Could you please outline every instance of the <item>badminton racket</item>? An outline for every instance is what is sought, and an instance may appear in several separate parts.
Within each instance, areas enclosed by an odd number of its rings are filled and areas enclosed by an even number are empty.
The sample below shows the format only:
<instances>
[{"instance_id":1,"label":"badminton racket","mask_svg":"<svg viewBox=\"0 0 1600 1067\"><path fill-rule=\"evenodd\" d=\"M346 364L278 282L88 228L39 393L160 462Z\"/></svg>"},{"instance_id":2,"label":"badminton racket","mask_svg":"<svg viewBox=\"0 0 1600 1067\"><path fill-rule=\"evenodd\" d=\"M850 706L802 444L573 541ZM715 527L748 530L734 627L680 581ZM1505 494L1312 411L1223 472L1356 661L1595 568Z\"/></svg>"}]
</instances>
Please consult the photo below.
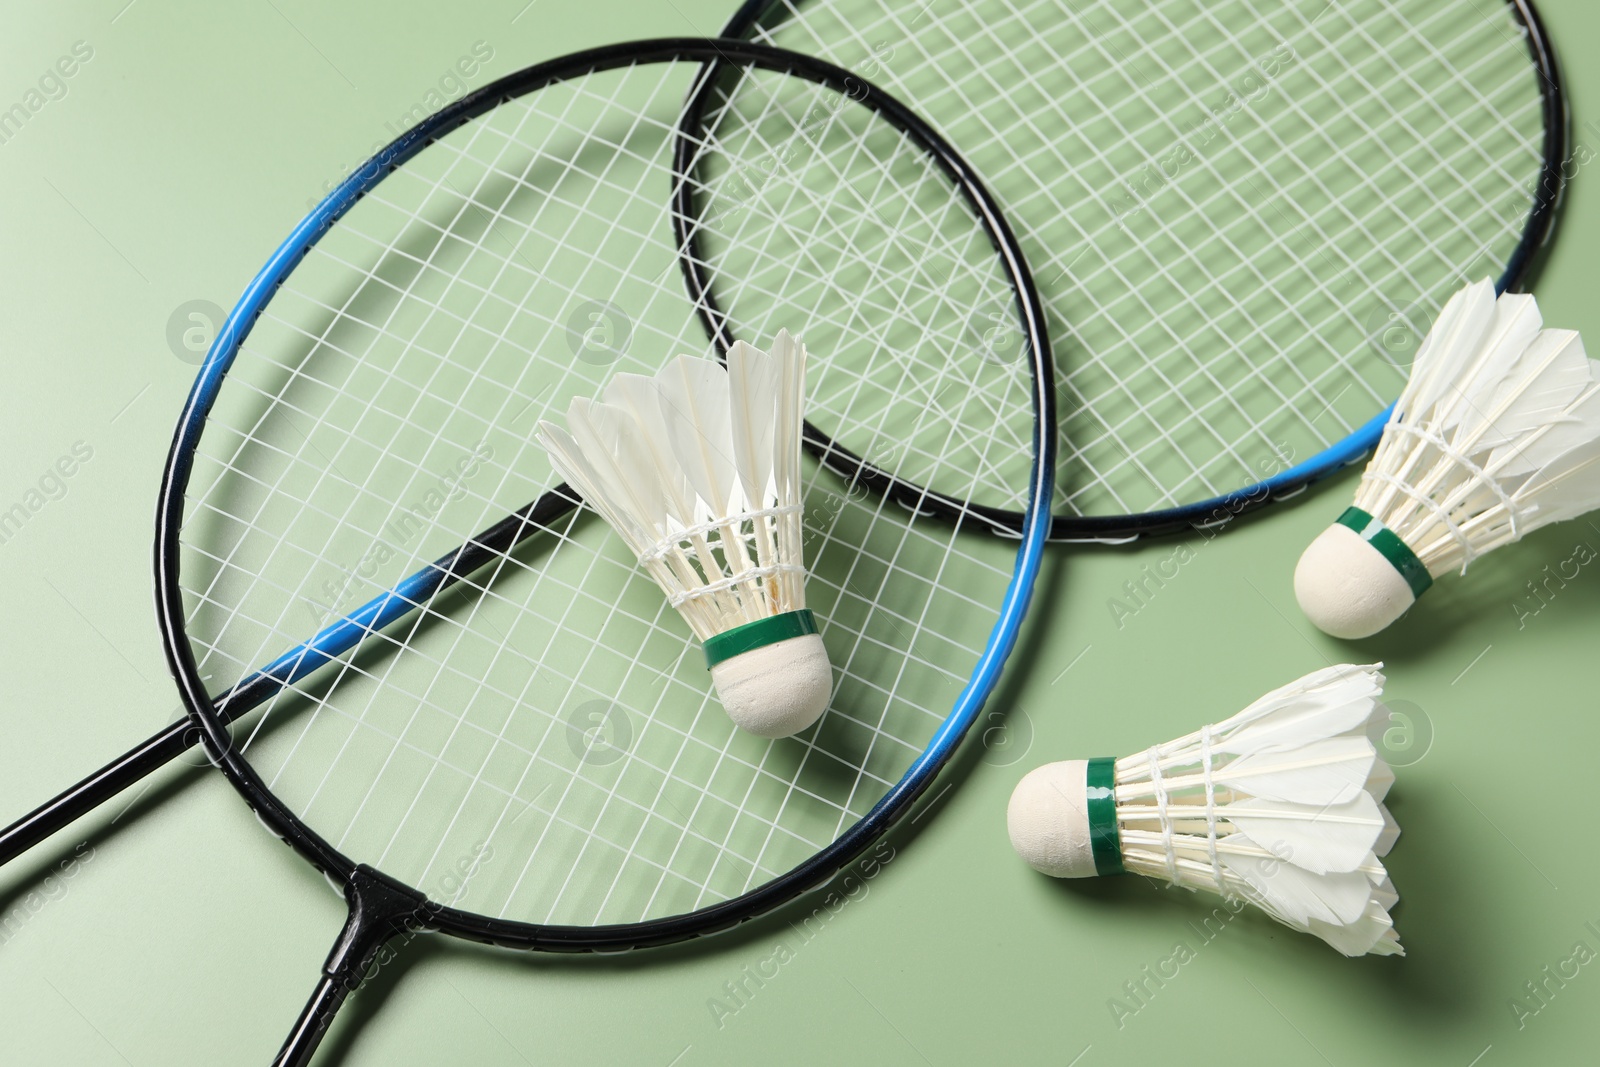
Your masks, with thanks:
<instances>
[{"instance_id":1,"label":"badminton racket","mask_svg":"<svg viewBox=\"0 0 1600 1067\"><path fill-rule=\"evenodd\" d=\"M267 827L344 891L351 913L277 1062L306 1064L336 1012L389 939L421 929L524 949L613 951L709 934L771 909L832 876L910 808L971 725L1014 643L1042 555L1053 472L1053 386L1041 312L1013 237L967 164L905 108L839 67L754 44L659 40L604 48L534 66L463 99L397 139L301 223L246 290L204 362L176 430L157 510L158 612L169 663L208 752ZM808 599L837 672L831 710L796 738L770 742L735 729L714 701L697 642L617 538L556 479L532 429L622 371L653 372L681 351L715 356L701 317L722 337L764 344L786 326L811 350L807 407L812 422L871 463L884 493L810 463L804 507ZM1020 539L997 539L979 522L930 520L903 506L925 482L961 496L1010 480L1029 515ZM1017 363L979 376L945 358L976 307L1008 306L1028 349ZM686 294L672 214L692 184L696 254L724 279L712 304ZM704 130L687 145L680 130L684 99L706 103ZM721 64L711 95L699 94L708 61Z\"/></svg>"},{"instance_id":2,"label":"badminton racket","mask_svg":"<svg viewBox=\"0 0 1600 1067\"><path fill-rule=\"evenodd\" d=\"M722 32L810 53L851 69L913 103L987 179L1032 262L1056 347L1062 446L1053 538L1113 540L1224 524L1246 510L1289 496L1366 454L1376 442L1417 347L1445 299L1465 282L1493 275L1502 290L1524 286L1555 223L1567 143L1567 112L1553 49L1531 0L847 0L748 0ZM1004 363L1018 348L1003 315L977 311L959 359ZM1019 510L1000 482L976 499L928 498L930 511L980 509L998 527L1016 529ZM833 449L829 465L852 472L854 458ZM722 279L701 269L700 286L713 292ZM827 450L826 435L814 428L812 446Z\"/></svg>"}]
</instances>

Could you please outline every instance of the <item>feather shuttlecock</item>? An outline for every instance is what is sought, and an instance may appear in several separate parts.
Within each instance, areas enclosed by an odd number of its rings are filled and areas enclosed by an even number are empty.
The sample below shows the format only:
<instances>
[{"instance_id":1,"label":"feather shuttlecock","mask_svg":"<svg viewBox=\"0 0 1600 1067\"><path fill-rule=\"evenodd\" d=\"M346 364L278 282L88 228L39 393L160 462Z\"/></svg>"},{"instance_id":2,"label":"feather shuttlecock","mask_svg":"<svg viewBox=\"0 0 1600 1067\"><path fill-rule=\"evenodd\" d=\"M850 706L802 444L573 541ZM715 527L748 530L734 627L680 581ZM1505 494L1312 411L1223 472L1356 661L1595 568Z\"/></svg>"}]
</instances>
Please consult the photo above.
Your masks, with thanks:
<instances>
[{"instance_id":1,"label":"feather shuttlecock","mask_svg":"<svg viewBox=\"0 0 1600 1067\"><path fill-rule=\"evenodd\" d=\"M1318 671L1267 695L1230 719L1127 758L1062 761L1037 768L1020 781L1007 809L1010 838L1018 854L1038 871L1058 878L1135 873L1254 904L1279 922L1321 938L1345 955L1404 954L1388 913L1398 898L1379 857L1386 855L1400 831L1381 802L1393 778L1368 734L1388 717L1381 710L1382 666L1343 665Z\"/></svg>"},{"instance_id":2,"label":"feather shuttlecock","mask_svg":"<svg viewBox=\"0 0 1600 1067\"><path fill-rule=\"evenodd\" d=\"M574 398L568 409L567 430L542 421L537 433L555 468L620 535L703 644L714 687L730 717L742 728L764 737L785 737L813 724L828 707L833 674L812 613L805 606L801 503L800 453L806 349L783 330L767 353L739 341L729 349L726 369L713 360L680 355L654 376L620 373L610 380L599 399Z\"/></svg>"},{"instance_id":3,"label":"feather shuttlecock","mask_svg":"<svg viewBox=\"0 0 1600 1067\"><path fill-rule=\"evenodd\" d=\"M1473 559L1546 525L1600 508L1600 363L1587 358L1577 332L1544 329L1534 297L1508 293L1497 298L1491 281L1465 287L1449 300L1416 356L1412 372L1356 492L1354 505L1305 550L1293 578L1298 601L1313 623L1332 636L1351 639L1371 636L1401 616L1438 576L1455 569L1464 572Z\"/></svg>"}]
</instances>

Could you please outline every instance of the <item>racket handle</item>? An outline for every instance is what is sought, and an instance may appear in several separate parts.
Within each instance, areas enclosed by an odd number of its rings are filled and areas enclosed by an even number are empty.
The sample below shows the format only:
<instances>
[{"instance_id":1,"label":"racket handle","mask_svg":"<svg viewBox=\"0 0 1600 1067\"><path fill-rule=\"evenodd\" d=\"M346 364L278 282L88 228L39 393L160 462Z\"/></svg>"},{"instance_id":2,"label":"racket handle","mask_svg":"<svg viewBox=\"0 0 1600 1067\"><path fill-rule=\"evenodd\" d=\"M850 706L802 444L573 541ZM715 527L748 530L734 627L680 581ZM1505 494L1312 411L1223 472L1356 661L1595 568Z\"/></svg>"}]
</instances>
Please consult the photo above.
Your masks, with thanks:
<instances>
[{"instance_id":1,"label":"racket handle","mask_svg":"<svg viewBox=\"0 0 1600 1067\"><path fill-rule=\"evenodd\" d=\"M200 734L187 718L168 727L7 827L0 834L0 865L7 863L172 760L197 743Z\"/></svg>"}]
</instances>

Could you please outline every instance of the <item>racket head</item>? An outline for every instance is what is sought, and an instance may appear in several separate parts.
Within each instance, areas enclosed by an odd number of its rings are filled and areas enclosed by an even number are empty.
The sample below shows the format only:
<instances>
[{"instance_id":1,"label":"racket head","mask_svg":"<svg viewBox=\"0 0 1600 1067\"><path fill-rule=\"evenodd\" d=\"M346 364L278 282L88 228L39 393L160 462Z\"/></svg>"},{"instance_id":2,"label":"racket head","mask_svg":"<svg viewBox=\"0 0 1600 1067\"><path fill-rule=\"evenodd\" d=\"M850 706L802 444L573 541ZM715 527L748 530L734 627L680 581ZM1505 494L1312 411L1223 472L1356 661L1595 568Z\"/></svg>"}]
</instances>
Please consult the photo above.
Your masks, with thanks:
<instances>
[{"instance_id":1,"label":"racket head","mask_svg":"<svg viewBox=\"0 0 1600 1067\"><path fill-rule=\"evenodd\" d=\"M1532 0L1428 0L1415 4L1177 0L1037 0L1022 4L969 0L931 6L906 0L746 0L722 34L794 48L850 68L910 101L986 176L1034 265L1057 353L1061 444L1053 539L1112 541L1214 526L1303 489L1364 457L1376 443L1432 316L1460 283L1491 275L1503 291L1526 287L1557 222L1571 122L1554 49ZM1019 509L993 495L972 501L929 498L928 509L978 514L1000 530L1017 529ZM814 431L807 440L842 470L871 469ZM979 323L965 348L967 359L1004 358Z\"/></svg>"},{"instance_id":2,"label":"racket head","mask_svg":"<svg viewBox=\"0 0 1600 1067\"><path fill-rule=\"evenodd\" d=\"M821 61L750 43L684 39L612 45L532 66L462 99L401 136L354 173L296 228L246 290L203 363L175 433L157 509L158 614L170 667L210 755L271 831L345 889L372 876L429 898L414 923L523 949L611 949L657 944L709 933L770 909L832 876L905 812L950 757L993 689L1017 635L1043 555L1054 463L1053 383L1043 313L1015 239L974 173L939 136L880 91ZM834 708L798 742L752 739L723 722L686 631L610 533L554 476L526 430L611 375L709 345L681 281L667 207L684 178L681 103L710 61L739 65L765 103L701 146L731 173L773 157L772 131L793 131L805 158L722 221L712 245L764 249L750 283L716 310L726 333L758 343L799 310L842 304L854 329L805 330L813 352L811 411L865 451L891 432L898 443L932 441L924 415L894 401L900 384L942 374L935 356L899 348L915 317L928 340L961 326L973 299L1009 299L1029 349L1012 373L961 382L963 402L1032 412L1021 458L1010 435L995 434L972 481L1006 471L1032 499L1022 539L1002 542L957 522L932 524L863 487L808 469L808 594L841 672ZM634 742L591 759L575 677L554 708L511 687L606 653L615 626L629 650L606 661L638 668L598 698L623 709ZM497 834L532 812L522 829L538 832L511 887L476 909L431 883L441 860L521 849ZM599 842L617 854L588 874L612 879L598 906L560 900L534 917L516 899L530 868ZM817 177L867 179L848 243L818 241ZM479 341L427 334L462 288L509 305ZM437 773L456 782L442 839L405 829ZM766 287L772 268L808 251L813 267L790 272L796 303ZM627 304L633 317L595 348L582 324ZM660 686L629 696L651 654L666 648ZM446 758L464 731L483 761L468 773ZM330 592L316 580L338 545L346 584ZM489 790L494 753L513 750L522 766ZM642 856L662 827L676 827L672 856ZM642 873L640 898L612 905L622 878ZM776 806L746 812L746 797L778 788ZM421 492L429 522L398 528ZM237 732L231 715L259 703L265 713ZM871 231L885 204L911 221ZM754 860L741 852L753 830L767 836ZM539 740L517 744L518 723L536 725ZM943 289L926 285L929 267L949 273ZM569 625L559 601L585 596ZM433 766L391 771L397 756ZM637 253L617 265L615 240ZM580 282L594 271L607 297ZM816 345L819 331L850 354ZM856 251L877 249L863 272Z\"/></svg>"}]
</instances>

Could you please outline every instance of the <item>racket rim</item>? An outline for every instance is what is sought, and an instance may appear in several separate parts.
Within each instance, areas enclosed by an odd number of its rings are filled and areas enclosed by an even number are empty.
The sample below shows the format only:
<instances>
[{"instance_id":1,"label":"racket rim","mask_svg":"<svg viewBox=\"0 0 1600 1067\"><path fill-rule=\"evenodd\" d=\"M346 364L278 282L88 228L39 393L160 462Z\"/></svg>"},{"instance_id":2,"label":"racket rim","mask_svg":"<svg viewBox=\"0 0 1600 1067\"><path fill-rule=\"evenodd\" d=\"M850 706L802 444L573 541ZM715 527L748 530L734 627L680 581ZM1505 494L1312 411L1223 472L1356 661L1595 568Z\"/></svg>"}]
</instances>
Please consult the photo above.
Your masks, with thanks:
<instances>
[{"instance_id":1,"label":"racket rim","mask_svg":"<svg viewBox=\"0 0 1600 1067\"><path fill-rule=\"evenodd\" d=\"M1017 642L1042 563L1050 521L1056 447L1054 374L1043 306L1020 245L988 189L944 137L881 88L853 98L890 122L942 167L994 246L1014 294L1031 355L1034 456L1018 551L996 621L970 677L922 753L867 813L807 861L737 896L685 913L626 923L567 926L494 917L435 902L371 865L353 861L292 812L235 746L226 718L200 677L183 610L180 539L186 493L199 440L231 364L261 313L311 248L362 196L434 141L505 102L548 86L610 70L668 62L715 64L741 60L747 68L794 76L835 90L862 78L816 57L754 42L673 36L621 42L557 56L506 75L434 113L380 149L305 216L252 279L219 330L181 410L158 492L154 562L158 626L171 675L211 762L221 770L267 829L349 894L362 879L409 891L419 902L409 924L504 947L533 950L612 951L655 946L712 934L782 906L831 879L858 857L912 806L951 758L998 684L1002 667ZM576 493L560 485L540 497Z\"/></svg>"}]
</instances>

